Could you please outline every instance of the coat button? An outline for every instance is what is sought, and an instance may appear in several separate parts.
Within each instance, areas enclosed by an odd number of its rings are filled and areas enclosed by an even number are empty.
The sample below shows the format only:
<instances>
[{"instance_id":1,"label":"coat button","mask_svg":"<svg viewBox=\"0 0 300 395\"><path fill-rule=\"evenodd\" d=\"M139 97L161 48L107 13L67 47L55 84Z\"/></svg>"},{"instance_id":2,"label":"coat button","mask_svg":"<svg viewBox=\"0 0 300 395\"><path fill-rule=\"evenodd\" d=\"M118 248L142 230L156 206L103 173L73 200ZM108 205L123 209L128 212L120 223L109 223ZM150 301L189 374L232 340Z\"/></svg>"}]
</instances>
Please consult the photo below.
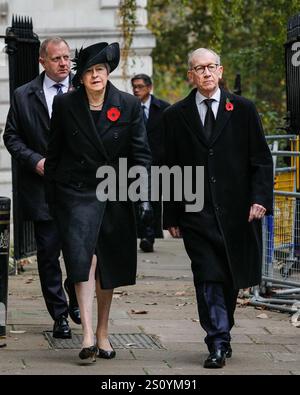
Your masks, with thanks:
<instances>
[{"instance_id":1,"label":"coat button","mask_svg":"<svg viewBox=\"0 0 300 395\"><path fill-rule=\"evenodd\" d=\"M210 179L211 183L216 183L216 181L215 177L212 176Z\"/></svg>"},{"instance_id":2,"label":"coat button","mask_svg":"<svg viewBox=\"0 0 300 395\"><path fill-rule=\"evenodd\" d=\"M118 132L114 132L113 137L115 138L113 139L118 139L119 137L119 133Z\"/></svg>"},{"instance_id":3,"label":"coat button","mask_svg":"<svg viewBox=\"0 0 300 395\"><path fill-rule=\"evenodd\" d=\"M214 154L214 150L213 149L209 149L209 156L213 156Z\"/></svg>"}]
</instances>

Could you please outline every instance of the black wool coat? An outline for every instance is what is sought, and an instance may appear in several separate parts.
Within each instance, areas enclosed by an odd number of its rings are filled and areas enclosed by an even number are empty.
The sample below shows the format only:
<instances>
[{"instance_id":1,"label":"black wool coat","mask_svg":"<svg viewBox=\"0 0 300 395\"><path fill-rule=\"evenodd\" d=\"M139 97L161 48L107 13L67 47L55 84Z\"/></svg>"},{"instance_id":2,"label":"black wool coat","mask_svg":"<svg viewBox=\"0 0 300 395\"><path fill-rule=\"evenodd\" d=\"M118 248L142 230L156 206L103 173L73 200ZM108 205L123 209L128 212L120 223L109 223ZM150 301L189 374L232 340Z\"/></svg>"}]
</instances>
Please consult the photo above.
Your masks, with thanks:
<instances>
[{"instance_id":1,"label":"black wool coat","mask_svg":"<svg viewBox=\"0 0 300 395\"><path fill-rule=\"evenodd\" d=\"M158 98L151 94L151 102L149 111L149 115L146 127L150 149L152 154L152 165L161 165L163 158L163 134L162 119L163 111L171 104Z\"/></svg>"},{"instance_id":2,"label":"black wool coat","mask_svg":"<svg viewBox=\"0 0 300 395\"><path fill-rule=\"evenodd\" d=\"M117 176L119 158L128 158L128 166L141 165L149 169L151 162L151 156L147 140L140 101L132 95L120 91L108 82L108 92L100 115L101 131L97 130L89 108L86 94L83 86L78 90L55 98L51 123L51 136L45 164L45 172L48 182L47 190L49 203L61 234L63 254L69 279L74 282L87 281L89 273L92 256L96 251L100 273L101 286L105 289L134 284L136 276L137 250L135 216L132 201L121 202L117 201L100 202L96 196L96 189L101 179L96 178L97 169L106 165L114 166ZM114 107L120 111L120 117L115 121L108 119L108 111Z\"/></svg>"},{"instance_id":3,"label":"black wool coat","mask_svg":"<svg viewBox=\"0 0 300 395\"><path fill-rule=\"evenodd\" d=\"M163 150L163 111L171 105L167 102L160 99L151 94L151 101L149 111L149 115L146 127L149 145L151 151L152 157L152 165L157 166L161 165L163 162L164 151ZM162 205L161 200L157 202L152 202L152 205L154 217L153 226L154 230L154 234L156 238L163 238L162 225ZM143 238L145 235L145 225L142 224L137 214L138 232L138 237Z\"/></svg>"},{"instance_id":4,"label":"black wool coat","mask_svg":"<svg viewBox=\"0 0 300 395\"><path fill-rule=\"evenodd\" d=\"M46 101L43 89L44 73L43 73L30 82L16 89L14 93L8 115L3 137L4 143L13 158L17 160L20 166L18 182L18 190L23 211L24 219L36 221L50 220L51 218L45 196L44 178L39 175L35 172L35 168L38 162L45 157L46 151L50 136L50 120Z\"/></svg>"},{"instance_id":5,"label":"black wool coat","mask_svg":"<svg viewBox=\"0 0 300 395\"><path fill-rule=\"evenodd\" d=\"M195 283L203 281L220 281L232 284L236 288L242 288L258 284L261 279L262 249L261 220L248 222L250 207L254 202L267 208L267 214L272 213L273 191L273 167L271 154L265 139L260 119L253 103L245 98L222 91L214 130L209 142L206 138L195 101L196 88L185 99L168 108L164 114L165 142L165 164L171 167L178 164L183 170L183 166L204 166L204 207L202 211L194 213L185 212L185 202L164 202L164 228L179 226L182 231L184 244L191 260ZM229 100L233 105L233 111L227 111L225 105Z\"/></svg>"}]
</instances>

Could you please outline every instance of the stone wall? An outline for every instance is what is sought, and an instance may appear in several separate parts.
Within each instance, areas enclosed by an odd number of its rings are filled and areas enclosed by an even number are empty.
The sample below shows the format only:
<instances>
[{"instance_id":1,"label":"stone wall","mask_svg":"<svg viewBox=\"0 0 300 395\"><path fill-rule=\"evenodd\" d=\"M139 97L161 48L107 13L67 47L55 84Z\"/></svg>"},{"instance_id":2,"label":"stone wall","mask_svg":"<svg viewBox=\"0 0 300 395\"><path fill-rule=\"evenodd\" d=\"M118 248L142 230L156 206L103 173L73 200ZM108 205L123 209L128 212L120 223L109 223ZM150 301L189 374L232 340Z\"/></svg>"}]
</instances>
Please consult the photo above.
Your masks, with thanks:
<instances>
[{"instance_id":1,"label":"stone wall","mask_svg":"<svg viewBox=\"0 0 300 395\"><path fill-rule=\"evenodd\" d=\"M99 41L113 42L118 41L122 46L122 38L120 30L120 18L118 12L119 0L14 0L4 1L0 0L0 34L5 35L6 28L11 25L12 15L27 16L32 18L34 31L39 37L41 41L48 36L62 36L68 41L72 50L76 48L85 47ZM120 66L112 73L111 80L118 88L131 92L130 85L130 77L136 73L143 72L152 76L152 63L151 52L156 43L152 34L146 29L147 19L147 12L145 8L148 0L137 0L137 17L138 23L132 46L132 54L128 62L128 78L124 80ZM9 105L8 72L8 61L7 56L4 52L0 51L0 128L4 127ZM3 146L2 139L0 139L0 188L2 183L10 183L10 156ZM0 50L4 49L4 38L0 43ZM0 195L4 189L2 188Z\"/></svg>"}]
</instances>

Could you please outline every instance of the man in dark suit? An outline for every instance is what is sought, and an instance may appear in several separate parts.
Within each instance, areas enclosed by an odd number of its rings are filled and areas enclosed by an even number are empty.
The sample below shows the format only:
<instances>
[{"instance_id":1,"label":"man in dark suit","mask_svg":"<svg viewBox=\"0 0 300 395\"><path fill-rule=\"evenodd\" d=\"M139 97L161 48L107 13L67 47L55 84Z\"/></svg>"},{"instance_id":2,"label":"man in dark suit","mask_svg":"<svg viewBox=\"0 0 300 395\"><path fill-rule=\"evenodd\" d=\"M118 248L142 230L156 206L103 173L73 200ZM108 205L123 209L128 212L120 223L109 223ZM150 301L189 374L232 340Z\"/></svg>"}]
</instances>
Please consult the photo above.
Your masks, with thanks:
<instances>
[{"instance_id":1,"label":"man in dark suit","mask_svg":"<svg viewBox=\"0 0 300 395\"><path fill-rule=\"evenodd\" d=\"M261 218L272 211L273 187L272 157L265 139L260 119L252 101L219 89L219 83L223 70L219 56L211 50L200 48L192 53L189 58L188 78L195 87L187 97L167 109L164 114L165 140L165 164L171 167L178 164L182 170L186 166L204 166L204 208L197 212L186 212L185 202L170 201L164 203L164 226L174 238L182 235L186 250L191 260L200 322L207 335L205 340L210 354L204 363L204 368L221 368L232 353L230 331L234 323L234 312L239 288L246 288L259 283L261 279L262 248L261 225ZM192 184L193 192L198 181L194 176Z\"/></svg>"},{"instance_id":2,"label":"man in dark suit","mask_svg":"<svg viewBox=\"0 0 300 395\"><path fill-rule=\"evenodd\" d=\"M69 295L69 309L62 285L62 274L59 260L61 244L55 224L51 216L45 199L44 182L44 169L45 155L50 135L50 121L52 110L52 104L54 96L67 92L71 86L70 63L70 49L66 41L58 37L54 37L45 40L41 45L39 61L45 70L39 76L30 82L20 87L15 91L7 119L3 140L9 152L20 164L19 190L23 207L24 219L33 220L37 250L37 261L42 291L47 308L54 321L53 336L57 338L71 338L71 331L67 320L68 312L75 323L80 324L80 314L73 284L65 280L65 288Z\"/></svg>"},{"instance_id":3,"label":"man in dark suit","mask_svg":"<svg viewBox=\"0 0 300 395\"><path fill-rule=\"evenodd\" d=\"M159 166L161 165L163 156L163 142L162 119L163 112L170 104L158 98L151 94L153 86L151 78L145 74L138 74L131 79L132 87L134 95L140 99L142 104L144 120L146 127L149 145L152 155L152 165ZM141 221L137 206L137 213L138 235L141 238L140 247L144 252L153 252L153 248L155 237L159 238L163 238L162 225L162 202L161 201L152 201L151 204L153 212L153 220L146 224L142 221Z\"/></svg>"}]
</instances>

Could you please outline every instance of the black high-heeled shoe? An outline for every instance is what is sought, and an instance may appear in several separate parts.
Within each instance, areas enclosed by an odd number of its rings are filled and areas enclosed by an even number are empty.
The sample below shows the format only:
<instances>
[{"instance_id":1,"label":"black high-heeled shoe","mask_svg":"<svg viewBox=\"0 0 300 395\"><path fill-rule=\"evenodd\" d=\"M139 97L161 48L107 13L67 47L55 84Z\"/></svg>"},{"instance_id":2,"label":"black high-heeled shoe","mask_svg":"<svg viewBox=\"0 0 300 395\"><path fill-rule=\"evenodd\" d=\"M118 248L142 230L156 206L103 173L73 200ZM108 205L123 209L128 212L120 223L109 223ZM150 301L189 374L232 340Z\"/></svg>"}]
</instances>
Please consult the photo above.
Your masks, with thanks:
<instances>
[{"instance_id":1,"label":"black high-heeled shoe","mask_svg":"<svg viewBox=\"0 0 300 395\"><path fill-rule=\"evenodd\" d=\"M99 348L98 347L98 352L97 356L98 358L111 359L115 358L116 354L115 350L114 349L112 350L106 350ZM111 347L113 348L112 345Z\"/></svg>"},{"instance_id":2,"label":"black high-heeled shoe","mask_svg":"<svg viewBox=\"0 0 300 395\"><path fill-rule=\"evenodd\" d=\"M79 358L83 360L90 359L91 359L91 362L96 362L96 358L98 350L97 346L93 345L93 346L82 348L80 352L79 353Z\"/></svg>"}]
</instances>

